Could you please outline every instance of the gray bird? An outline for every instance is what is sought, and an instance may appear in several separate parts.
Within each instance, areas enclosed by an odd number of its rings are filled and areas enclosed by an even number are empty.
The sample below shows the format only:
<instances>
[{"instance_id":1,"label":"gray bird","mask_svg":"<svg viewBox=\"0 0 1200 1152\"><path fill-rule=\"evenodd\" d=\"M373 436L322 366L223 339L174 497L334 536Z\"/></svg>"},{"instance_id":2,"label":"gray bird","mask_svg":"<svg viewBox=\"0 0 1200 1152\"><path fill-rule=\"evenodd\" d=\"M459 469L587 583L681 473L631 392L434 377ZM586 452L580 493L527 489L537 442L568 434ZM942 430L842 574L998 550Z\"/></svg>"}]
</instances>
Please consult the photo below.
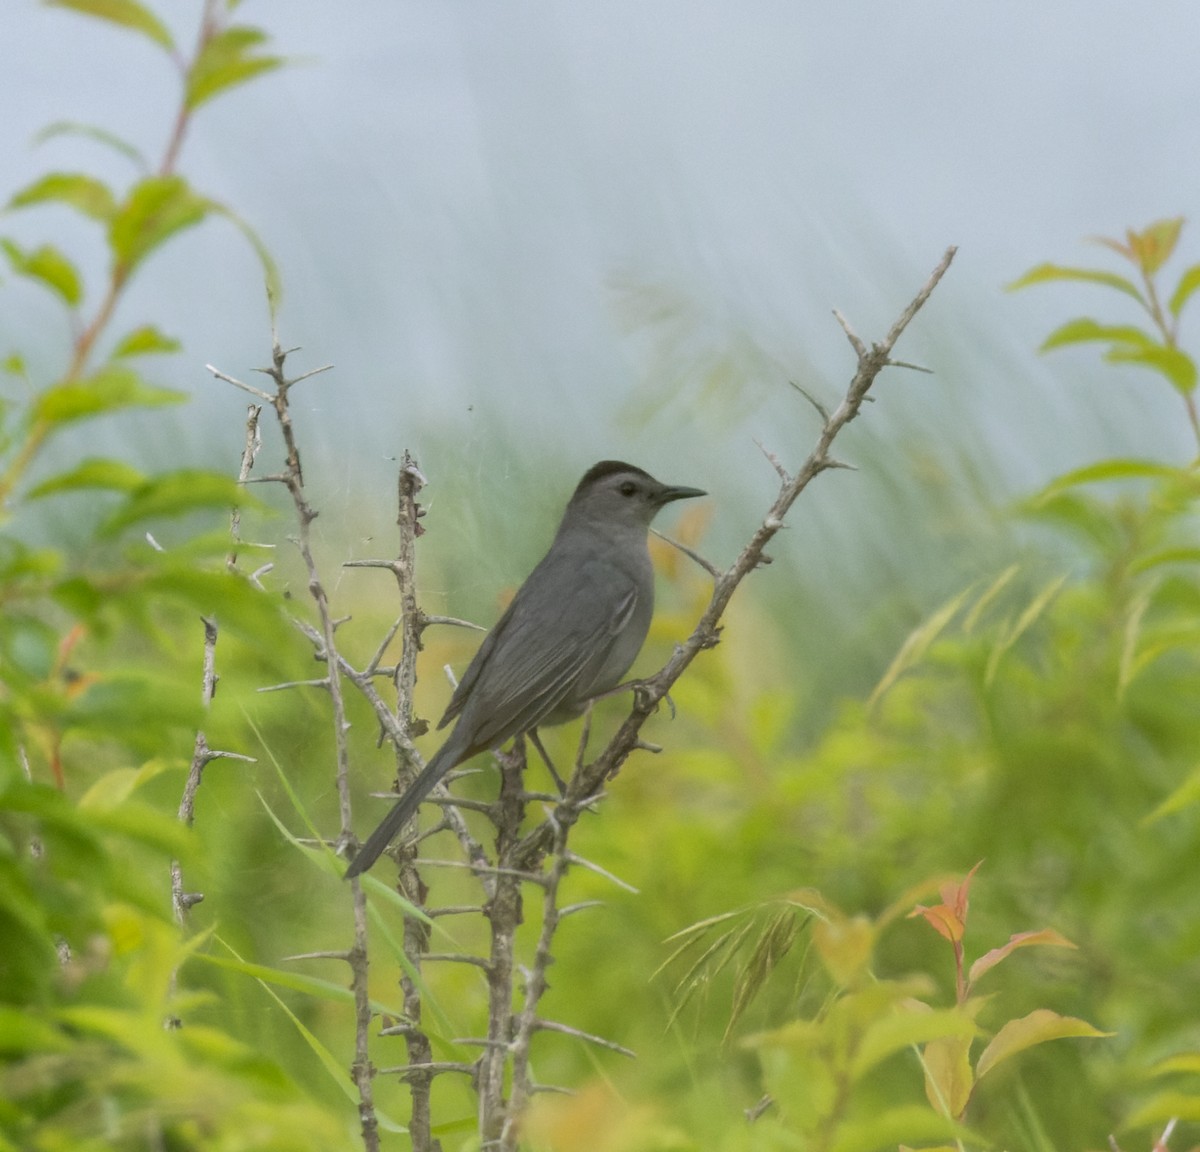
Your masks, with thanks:
<instances>
[{"instance_id":1,"label":"gray bird","mask_svg":"<svg viewBox=\"0 0 1200 1152\"><path fill-rule=\"evenodd\" d=\"M426 796L448 771L471 757L540 726L561 723L581 715L591 699L615 687L633 663L647 635L653 611L654 577L647 545L650 522L666 503L707 494L695 488L664 485L641 469L619 461L602 461L587 471L573 493L549 551L536 566L475 655L452 696L438 729L458 718L451 734L357 853L345 876L351 879L370 868L400 828L411 819Z\"/></svg>"}]
</instances>

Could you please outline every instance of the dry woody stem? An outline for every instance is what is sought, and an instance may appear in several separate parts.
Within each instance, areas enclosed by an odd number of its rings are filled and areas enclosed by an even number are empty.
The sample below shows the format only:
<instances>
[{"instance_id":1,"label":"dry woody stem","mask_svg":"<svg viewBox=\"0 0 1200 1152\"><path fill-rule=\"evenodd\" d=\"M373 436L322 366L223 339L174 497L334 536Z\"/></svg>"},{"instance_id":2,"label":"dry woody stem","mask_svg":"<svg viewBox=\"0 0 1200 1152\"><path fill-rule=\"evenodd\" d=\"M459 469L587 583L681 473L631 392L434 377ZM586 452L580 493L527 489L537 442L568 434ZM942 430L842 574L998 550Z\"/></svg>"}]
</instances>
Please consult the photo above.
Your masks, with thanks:
<instances>
[{"instance_id":1,"label":"dry woody stem","mask_svg":"<svg viewBox=\"0 0 1200 1152\"><path fill-rule=\"evenodd\" d=\"M533 1094L561 1089L535 1082L530 1068L533 1039L544 1032L630 1056L620 1045L545 1016L543 1009L558 928L565 916L592 907L595 902L563 903L563 888L573 867L588 867L618 884L622 882L569 850L570 833L582 811L595 804L633 751L654 748L641 739L641 727L699 653L719 643L722 616L739 584L768 560L766 550L802 491L821 473L846 466L831 454L835 438L859 413L883 368L914 367L892 359L892 348L948 270L956 251L951 247L881 342L867 346L841 315L835 312L856 357L856 370L843 397L832 412L800 389L822 419L816 445L794 473L775 454L763 449L780 482L771 507L731 565L724 569L683 548L714 580L710 602L691 633L660 671L636 685L630 712L605 748L589 762L581 754L561 796L525 791L525 741L496 756L501 776L496 802L455 802L442 786L431 797L442 817L423 838L407 828L388 854L397 864L396 890L415 910L404 918L404 966L399 978L403 1018L384 1020L380 1043L399 1036L405 1044L405 1063L377 1070L371 1062L368 1042L372 1012L367 995L366 901L363 881L355 877L348 889L353 906L353 943L344 956L351 970L355 1007L355 1055L350 1074L357 1088L363 1145L372 1152L380 1145L371 1084L377 1074L396 1076L408 1086L412 1106L408 1132L414 1152L437 1152L432 1106L434 1081L441 1075L469 1075L476 1091L479 1145L490 1152L517 1152L522 1117ZM382 740L393 746L397 790L402 791L424 764L412 738L420 732L412 703L423 633L428 626L465 624L454 618L425 616L416 602L416 543L422 533L419 493L427 481L408 452L400 463L397 498L398 552L393 560L353 560L346 567L388 569L394 576L399 604L395 619L361 668L338 650L334 617L310 545L309 527L316 514L306 500L298 447L288 408L288 390L306 376L289 380L283 371L287 354L275 343L269 376L275 391L260 390L211 369L219 377L274 408L283 439L286 466L271 479L288 488L299 525L298 541L318 622L296 622L325 666L325 677L289 685L318 687L329 695L336 752L336 780L340 811L339 850L356 847L351 821L345 684L351 685L370 706ZM424 966L444 963L473 965L482 971L488 998L486 1036L448 1041L464 1051L458 1060L440 1044L438 1054L422 1026ZM430 950L431 932L440 916L483 915L489 936L485 955ZM478 903L425 908L429 891L421 870L450 867L469 870L478 888ZM535 890L538 927L533 953L523 965L516 946L529 888ZM421 859L417 852L425 838L446 831L458 845L460 860ZM473 832L464 812L485 816L494 829L491 849ZM257 425L248 430L242 477L246 481L257 447ZM527 831L521 831L531 803L545 815ZM393 665L384 662L398 642L400 652Z\"/></svg>"}]
</instances>

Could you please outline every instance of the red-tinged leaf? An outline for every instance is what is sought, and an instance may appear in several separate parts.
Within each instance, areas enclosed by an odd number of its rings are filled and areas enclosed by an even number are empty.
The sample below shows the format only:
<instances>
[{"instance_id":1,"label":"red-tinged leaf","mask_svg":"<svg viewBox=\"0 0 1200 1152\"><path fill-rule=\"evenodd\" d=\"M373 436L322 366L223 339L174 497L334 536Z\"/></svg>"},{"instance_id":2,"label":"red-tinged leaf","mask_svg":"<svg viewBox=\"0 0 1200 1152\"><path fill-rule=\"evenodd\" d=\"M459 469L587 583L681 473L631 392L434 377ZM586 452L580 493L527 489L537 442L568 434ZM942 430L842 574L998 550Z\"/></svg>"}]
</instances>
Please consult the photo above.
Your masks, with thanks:
<instances>
[{"instance_id":1,"label":"red-tinged leaf","mask_svg":"<svg viewBox=\"0 0 1200 1152\"><path fill-rule=\"evenodd\" d=\"M1041 344L1039 351L1044 352L1068 345L1090 342L1102 342L1139 348L1150 348L1158 346L1150 334L1132 325L1106 325L1086 317L1070 320L1052 332Z\"/></svg>"},{"instance_id":2,"label":"red-tinged leaf","mask_svg":"<svg viewBox=\"0 0 1200 1152\"><path fill-rule=\"evenodd\" d=\"M944 904L931 907L919 905L909 914L909 918L922 917L947 940L956 943L962 941L965 930L965 925L950 905Z\"/></svg>"},{"instance_id":3,"label":"red-tinged leaf","mask_svg":"<svg viewBox=\"0 0 1200 1152\"><path fill-rule=\"evenodd\" d=\"M1078 281L1094 283L1110 287L1130 296L1144 305L1145 301L1140 290L1130 280L1117 274L1103 270L1082 268L1045 263L1036 267L1008 285L1008 290L1015 290L1037 284L1064 281Z\"/></svg>"},{"instance_id":4,"label":"red-tinged leaf","mask_svg":"<svg viewBox=\"0 0 1200 1152\"><path fill-rule=\"evenodd\" d=\"M79 303L82 297L82 285L77 271L72 263L57 249L49 245L43 245L32 251L23 250L11 240L3 239L0 244L14 272L29 279L35 280L58 296L64 303L73 308Z\"/></svg>"},{"instance_id":5,"label":"red-tinged leaf","mask_svg":"<svg viewBox=\"0 0 1200 1152\"><path fill-rule=\"evenodd\" d=\"M1044 929L1039 931L1034 931L1012 935L1006 944L992 950L977 959L970 969L969 980L973 982L1019 948L1038 946L1060 947L1073 949L1077 946L1054 930Z\"/></svg>"},{"instance_id":6,"label":"red-tinged leaf","mask_svg":"<svg viewBox=\"0 0 1200 1152\"><path fill-rule=\"evenodd\" d=\"M1109 362L1137 364L1148 368L1164 376L1177 391L1186 396L1195 389L1198 377L1195 362L1181 349L1158 345L1144 348L1111 348L1104 355Z\"/></svg>"},{"instance_id":7,"label":"red-tinged leaf","mask_svg":"<svg viewBox=\"0 0 1200 1152\"><path fill-rule=\"evenodd\" d=\"M50 6L69 9L107 21L143 34L160 46L171 52L174 48L174 43L168 30L153 13L134 0L45 0Z\"/></svg>"},{"instance_id":8,"label":"red-tinged leaf","mask_svg":"<svg viewBox=\"0 0 1200 1152\"><path fill-rule=\"evenodd\" d=\"M942 889L943 900L952 905L958 918L965 924L969 907L969 892L971 884L976 873L983 863L982 859L971 869L962 882L956 885L948 882Z\"/></svg>"},{"instance_id":9,"label":"red-tinged leaf","mask_svg":"<svg viewBox=\"0 0 1200 1152\"><path fill-rule=\"evenodd\" d=\"M1183 273L1168 303L1169 310L1175 317L1179 316L1187 302L1195 291L1200 287L1200 264L1194 264Z\"/></svg>"},{"instance_id":10,"label":"red-tinged leaf","mask_svg":"<svg viewBox=\"0 0 1200 1152\"><path fill-rule=\"evenodd\" d=\"M92 176L76 173L53 172L48 174L14 194L9 200L8 209L14 209L49 203L59 203L70 207L90 218L101 221L109 220L115 208L115 198L107 185Z\"/></svg>"},{"instance_id":11,"label":"red-tinged leaf","mask_svg":"<svg viewBox=\"0 0 1200 1152\"><path fill-rule=\"evenodd\" d=\"M990 1071L1004 1061L1029 1048L1055 1039L1077 1037L1099 1038L1114 1035L1099 1030L1085 1021L1075 1018L1062 1016L1047 1009L1037 1009L1026 1016L1006 1023L982 1052L976 1066L976 1079L981 1080Z\"/></svg>"},{"instance_id":12,"label":"red-tinged leaf","mask_svg":"<svg viewBox=\"0 0 1200 1152\"><path fill-rule=\"evenodd\" d=\"M1129 232L1129 243L1146 277L1153 276L1172 255L1176 247L1184 221L1183 216L1154 222L1140 233Z\"/></svg>"},{"instance_id":13,"label":"red-tinged leaf","mask_svg":"<svg viewBox=\"0 0 1200 1152\"><path fill-rule=\"evenodd\" d=\"M1091 242L1110 249L1124 258L1136 263L1136 253L1132 245L1132 232L1128 230L1126 234L1130 242L1126 243L1109 237L1100 236L1090 237Z\"/></svg>"}]
</instances>

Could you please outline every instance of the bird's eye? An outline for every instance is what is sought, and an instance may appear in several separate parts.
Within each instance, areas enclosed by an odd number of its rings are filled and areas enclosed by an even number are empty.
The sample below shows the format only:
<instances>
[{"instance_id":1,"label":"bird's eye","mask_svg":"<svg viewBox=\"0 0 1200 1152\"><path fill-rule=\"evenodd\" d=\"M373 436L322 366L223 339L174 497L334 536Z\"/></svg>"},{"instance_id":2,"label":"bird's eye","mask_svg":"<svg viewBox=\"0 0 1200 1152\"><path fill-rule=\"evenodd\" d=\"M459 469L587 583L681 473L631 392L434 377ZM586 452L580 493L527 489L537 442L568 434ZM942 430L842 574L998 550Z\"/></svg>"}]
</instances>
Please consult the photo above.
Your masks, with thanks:
<instances>
[{"instance_id":1,"label":"bird's eye","mask_svg":"<svg viewBox=\"0 0 1200 1152\"><path fill-rule=\"evenodd\" d=\"M631 481L626 481L620 485L619 492L626 497L631 497L637 492L637 485Z\"/></svg>"}]
</instances>

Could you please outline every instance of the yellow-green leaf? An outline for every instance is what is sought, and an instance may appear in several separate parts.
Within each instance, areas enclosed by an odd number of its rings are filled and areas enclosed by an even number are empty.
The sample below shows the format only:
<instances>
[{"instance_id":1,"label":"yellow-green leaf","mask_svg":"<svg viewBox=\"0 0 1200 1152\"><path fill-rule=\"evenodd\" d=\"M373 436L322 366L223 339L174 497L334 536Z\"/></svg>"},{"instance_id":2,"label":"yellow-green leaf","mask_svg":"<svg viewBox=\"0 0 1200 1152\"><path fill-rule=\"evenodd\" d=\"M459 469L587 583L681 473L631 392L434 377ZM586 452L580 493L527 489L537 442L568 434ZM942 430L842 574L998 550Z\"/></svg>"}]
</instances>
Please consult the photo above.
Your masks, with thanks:
<instances>
[{"instance_id":1,"label":"yellow-green leaf","mask_svg":"<svg viewBox=\"0 0 1200 1152\"><path fill-rule=\"evenodd\" d=\"M1054 1039L1078 1037L1098 1038L1114 1035L1099 1030L1082 1019L1062 1016L1048 1009L1038 1009L1021 1018L1009 1021L1003 1026L981 1054L976 1067L976 1075L979 1080L1001 1063L1027 1049Z\"/></svg>"},{"instance_id":2,"label":"yellow-green leaf","mask_svg":"<svg viewBox=\"0 0 1200 1152\"><path fill-rule=\"evenodd\" d=\"M149 176L138 182L112 217L110 228L110 241L119 272L127 277L144 258L173 235L202 221L214 207L211 201L196 194L181 176Z\"/></svg>"},{"instance_id":3,"label":"yellow-green leaf","mask_svg":"<svg viewBox=\"0 0 1200 1152\"><path fill-rule=\"evenodd\" d=\"M35 137L35 142L39 144L60 135L68 135L79 136L102 144L132 162L142 172L148 171L150 167L139 150L123 138L108 130L95 125L73 121L56 121L40 130Z\"/></svg>"},{"instance_id":4,"label":"yellow-green leaf","mask_svg":"<svg viewBox=\"0 0 1200 1152\"><path fill-rule=\"evenodd\" d=\"M45 0L50 6L69 9L119 25L141 33L160 46L171 52L174 48L174 42L165 25L150 11L134 0Z\"/></svg>"},{"instance_id":5,"label":"yellow-green leaf","mask_svg":"<svg viewBox=\"0 0 1200 1152\"><path fill-rule=\"evenodd\" d=\"M225 509L248 502L245 490L234 478L216 472L185 469L154 477L130 493L125 503L112 514L102 527L102 534L110 535L131 524L151 518L176 516L203 509Z\"/></svg>"},{"instance_id":6,"label":"yellow-green leaf","mask_svg":"<svg viewBox=\"0 0 1200 1152\"><path fill-rule=\"evenodd\" d=\"M280 57L254 54L254 50L267 40L266 34L257 28L235 25L225 29L210 39L204 46L188 74L186 100L188 108L194 109L229 88L246 82L257 76L280 67L283 62Z\"/></svg>"},{"instance_id":7,"label":"yellow-green leaf","mask_svg":"<svg viewBox=\"0 0 1200 1152\"><path fill-rule=\"evenodd\" d=\"M922 1061L925 1073L925 1091L930 1104L940 1113L955 1119L960 1118L965 1110L974 1086L974 1075L970 1061L971 1035L948 1035L931 1040L926 1044L922 1054Z\"/></svg>"},{"instance_id":8,"label":"yellow-green leaf","mask_svg":"<svg viewBox=\"0 0 1200 1152\"><path fill-rule=\"evenodd\" d=\"M1017 280L1008 285L1008 290L1015 290L1036 284L1059 281L1083 281L1105 285L1116 289L1132 297L1140 303L1145 303L1141 293L1137 287L1125 277L1102 270L1062 266L1046 263L1036 267Z\"/></svg>"},{"instance_id":9,"label":"yellow-green leaf","mask_svg":"<svg viewBox=\"0 0 1200 1152\"><path fill-rule=\"evenodd\" d=\"M82 285L77 271L72 263L56 248L50 245L43 245L31 251L24 251L12 240L2 239L0 244L14 272L24 277L38 281L57 295L70 307L75 307L82 299Z\"/></svg>"},{"instance_id":10,"label":"yellow-green leaf","mask_svg":"<svg viewBox=\"0 0 1200 1152\"><path fill-rule=\"evenodd\" d=\"M1154 338L1148 333L1134 325L1105 325L1087 317L1081 317L1067 322L1050 334L1040 346L1039 351L1044 352L1072 344L1090 342L1108 342L1119 345L1123 344L1139 348L1155 346Z\"/></svg>"},{"instance_id":11,"label":"yellow-green leaf","mask_svg":"<svg viewBox=\"0 0 1200 1152\"><path fill-rule=\"evenodd\" d=\"M13 209L48 203L64 204L95 220L107 221L115 209L115 199L109 187L98 179L89 175L77 173L53 172L37 180L16 193L9 199L8 208Z\"/></svg>"},{"instance_id":12,"label":"yellow-green leaf","mask_svg":"<svg viewBox=\"0 0 1200 1152\"><path fill-rule=\"evenodd\" d=\"M27 495L30 500L61 492L89 489L97 489L129 492L145 482L145 474L122 461L110 459L91 458L84 461L70 471L57 474L33 488Z\"/></svg>"},{"instance_id":13,"label":"yellow-green leaf","mask_svg":"<svg viewBox=\"0 0 1200 1152\"><path fill-rule=\"evenodd\" d=\"M1200 286L1200 264L1194 264L1183 273L1168 303L1168 307L1173 316L1178 317L1189 299Z\"/></svg>"},{"instance_id":14,"label":"yellow-green leaf","mask_svg":"<svg viewBox=\"0 0 1200 1152\"><path fill-rule=\"evenodd\" d=\"M1159 345L1143 347L1111 347L1105 354L1105 359L1113 363L1127 363L1141 365L1164 376L1177 391L1186 396L1195 389L1197 382L1197 368L1191 357L1181 349Z\"/></svg>"},{"instance_id":15,"label":"yellow-green leaf","mask_svg":"<svg viewBox=\"0 0 1200 1152\"><path fill-rule=\"evenodd\" d=\"M182 346L179 340L167 336L152 325L143 325L125 335L119 342L112 354L114 358L131 357L139 355L172 353L180 350Z\"/></svg>"},{"instance_id":16,"label":"yellow-green leaf","mask_svg":"<svg viewBox=\"0 0 1200 1152\"><path fill-rule=\"evenodd\" d=\"M898 1051L946 1037L956 1037L968 1040L978 1032L976 1023L969 1016L954 1010L916 1010L902 1003L892 1011L872 1021L857 1046L851 1065L851 1077L859 1079L884 1059Z\"/></svg>"},{"instance_id":17,"label":"yellow-green leaf","mask_svg":"<svg viewBox=\"0 0 1200 1152\"><path fill-rule=\"evenodd\" d=\"M1152 223L1139 233L1130 230L1128 234L1129 245L1134 252L1144 272L1148 277L1154 275L1170 257L1174 252L1184 221L1184 217L1175 217Z\"/></svg>"},{"instance_id":18,"label":"yellow-green leaf","mask_svg":"<svg viewBox=\"0 0 1200 1152\"><path fill-rule=\"evenodd\" d=\"M35 419L58 425L130 407L154 407L183 401L186 397L182 393L146 384L136 372L126 368L110 366L83 380L60 383L43 392L34 403L33 414Z\"/></svg>"},{"instance_id":19,"label":"yellow-green leaf","mask_svg":"<svg viewBox=\"0 0 1200 1152\"><path fill-rule=\"evenodd\" d=\"M981 976L999 963L1017 949L1036 946L1047 946L1073 949L1077 946L1057 932L1051 929L1013 934L1007 943L990 951L977 959L972 965L969 974L969 980L972 984Z\"/></svg>"},{"instance_id":20,"label":"yellow-green leaf","mask_svg":"<svg viewBox=\"0 0 1200 1152\"><path fill-rule=\"evenodd\" d=\"M903 674L918 664L958 611L971 590L965 589L961 593L949 600L931 616L910 633L890 665L868 699L867 708L873 708Z\"/></svg>"},{"instance_id":21,"label":"yellow-green leaf","mask_svg":"<svg viewBox=\"0 0 1200 1152\"><path fill-rule=\"evenodd\" d=\"M1200 764L1184 778L1178 787L1149 814L1143 819L1142 824L1149 824L1200 803Z\"/></svg>"}]
</instances>

